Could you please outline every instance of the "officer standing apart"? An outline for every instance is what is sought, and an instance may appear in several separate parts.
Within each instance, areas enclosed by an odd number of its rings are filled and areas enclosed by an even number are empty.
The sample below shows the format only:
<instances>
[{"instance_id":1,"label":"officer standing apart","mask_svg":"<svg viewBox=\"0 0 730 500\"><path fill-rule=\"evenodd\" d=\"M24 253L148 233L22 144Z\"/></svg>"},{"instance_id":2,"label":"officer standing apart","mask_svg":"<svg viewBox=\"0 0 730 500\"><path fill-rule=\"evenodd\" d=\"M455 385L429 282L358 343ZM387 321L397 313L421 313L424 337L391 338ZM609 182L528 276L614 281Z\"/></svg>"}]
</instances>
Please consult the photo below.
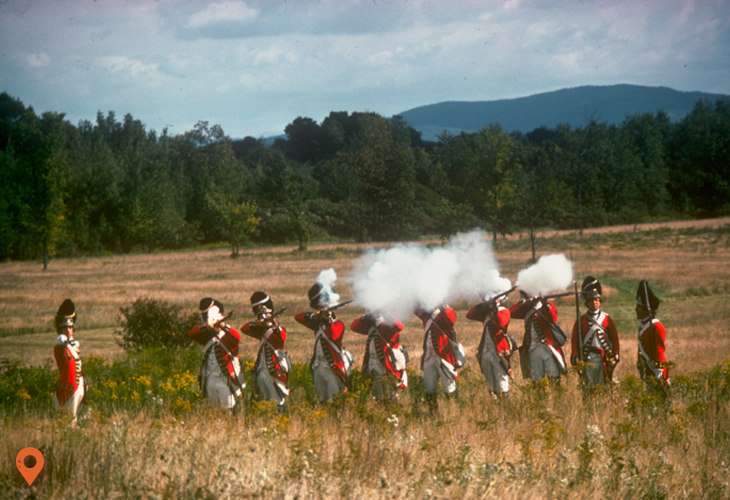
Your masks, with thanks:
<instances>
[{"instance_id":1,"label":"officer standing apart","mask_svg":"<svg viewBox=\"0 0 730 500\"><path fill-rule=\"evenodd\" d=\"M76 320L77 316L74 303L71 299L65 299L59 308L54 319L54 323L57 333L56 345L54 347L54 358L59 370L59 378L54 395L53 402L56 410L69 412L73 419L73 425L76 424L78 414L82 403L86 402L86 384L82 369L82 363L79 353L79 342L73 338Z\"/></svg>"}]
</instances>

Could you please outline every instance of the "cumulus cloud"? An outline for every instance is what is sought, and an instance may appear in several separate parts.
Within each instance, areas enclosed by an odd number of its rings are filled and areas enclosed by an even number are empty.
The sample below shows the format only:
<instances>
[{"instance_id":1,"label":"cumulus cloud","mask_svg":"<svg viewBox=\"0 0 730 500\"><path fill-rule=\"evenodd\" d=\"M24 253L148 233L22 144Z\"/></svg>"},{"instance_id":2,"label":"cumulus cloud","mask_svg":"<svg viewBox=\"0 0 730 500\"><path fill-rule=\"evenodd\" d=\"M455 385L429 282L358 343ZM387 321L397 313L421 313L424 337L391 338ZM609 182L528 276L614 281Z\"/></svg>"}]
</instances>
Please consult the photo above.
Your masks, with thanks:
<instances>
[{"instance_id":1,"label":"cumulus cloud","mask_svg":"<svg viewBox=\"0 0 730 500\"><path fill-rule=\"evenodd\" d=\"M48 66L50 63L51 59L49 55L45 53L40 53L38 54L28 54L27 61L28 65L32 68L36 68Z\"/></svg>"},{"instance_id":2,"label":"cumulus cloud","mask_svg":"<svg viewBox=\"0 0 730 500\"><path fill-rule=\"evenodd\" d=\"M133 76L154 71L159 67L159 64L144 63L125 56L111 56L109 57L103 57L98 59L98 62L109 71L113 73L127 73Z\"/></svg>"},{"instance_id":3,"label":"cumulus cloud","mask_svg":"<svg viewBox=\"0 0 730 500\"><path fill-rule=\"evenodd\" d=\"M245 2L231 1L217 3L210 3L207 8L191 16L188 22L189 26L193 28L201 28L206 27L223 22L227 23L232 22L242 22L247 23L251 22L257 18L260 12L258 9L249 7Z\"/></svg>"}]
</instances>

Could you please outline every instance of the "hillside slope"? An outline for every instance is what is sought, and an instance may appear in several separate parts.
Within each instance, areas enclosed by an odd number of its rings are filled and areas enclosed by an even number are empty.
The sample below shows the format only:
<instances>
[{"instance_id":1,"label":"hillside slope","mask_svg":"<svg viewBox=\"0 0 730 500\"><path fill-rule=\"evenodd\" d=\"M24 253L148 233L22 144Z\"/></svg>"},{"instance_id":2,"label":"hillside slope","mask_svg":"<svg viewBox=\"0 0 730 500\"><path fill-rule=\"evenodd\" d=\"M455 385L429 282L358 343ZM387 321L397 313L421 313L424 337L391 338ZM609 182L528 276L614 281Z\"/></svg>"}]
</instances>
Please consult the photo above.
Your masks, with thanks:
<instances>
[{"instance_id":1,"label":"hillside slope","mask_svg":"<svg viewBox=\"0 0 730 500\"><path fill-rule=\"evenodd\" d=\"M449 101L418 107L399 113L408 124L421 132L425 140L436 140L436 136L446 130L452 133L473 132L493 123L499 123L505 131L527 133L541 126L552 128L561 123L567 123L574 127L582 127L590 119L617 125L628 116L638 113L654 113L664 110L673 121L678 121L691 111L697 101L703 99L714 101L719 97L728 97L721 94L712 94L701 92L683 92L664 87L655 87L621 84L609 86L584 86L537 94L521 98L474 102L458 101Z\"/></svg>"}]
</instances>

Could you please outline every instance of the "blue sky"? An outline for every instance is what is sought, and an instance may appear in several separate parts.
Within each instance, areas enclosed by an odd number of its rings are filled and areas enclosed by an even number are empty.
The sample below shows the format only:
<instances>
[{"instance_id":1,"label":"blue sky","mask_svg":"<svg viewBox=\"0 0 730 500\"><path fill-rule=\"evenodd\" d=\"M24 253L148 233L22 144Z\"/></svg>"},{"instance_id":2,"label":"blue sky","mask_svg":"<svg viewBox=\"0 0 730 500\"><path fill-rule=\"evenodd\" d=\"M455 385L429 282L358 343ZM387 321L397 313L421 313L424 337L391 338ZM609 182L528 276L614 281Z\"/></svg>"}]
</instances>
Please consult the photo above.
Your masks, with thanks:
<instances>
[{"instance_id":1,"label":"blue sky","mask_svg":"<svg viewBox=\"0 0 730 500\"><path fill-rule=\"evenodd\" d=\"M307 116L319 122L332 111L372 111L387 117L414 107L445 101L479 101L519 97L568 87L624 83L669 87L679 90L730 94L730 1L624 0L581 1L465 0L251 0L239 1L147 0L5 0L0 2L0 89L40 112L64 112L71 123L95 119L97 112L114 111L119 119L128 113L159 133L165 126L172 135L186 132L200 120L219 125L232 138L278 135L297 116Z\"/></svg>"}]
</instances>

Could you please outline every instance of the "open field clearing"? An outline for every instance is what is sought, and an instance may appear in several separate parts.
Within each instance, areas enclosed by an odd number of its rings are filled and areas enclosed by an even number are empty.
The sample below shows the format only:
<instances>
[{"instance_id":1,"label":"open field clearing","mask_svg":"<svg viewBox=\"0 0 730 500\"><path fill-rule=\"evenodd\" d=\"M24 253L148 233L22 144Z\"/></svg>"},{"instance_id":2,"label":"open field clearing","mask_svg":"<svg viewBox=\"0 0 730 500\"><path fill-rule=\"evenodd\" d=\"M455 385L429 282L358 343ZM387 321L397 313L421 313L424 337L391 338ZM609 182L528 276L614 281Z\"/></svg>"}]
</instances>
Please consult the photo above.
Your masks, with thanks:
<instances>
[{"instance_id":1,"label":"open field clearing","mask_svg":"<svg viewBox=\"0 0 730 500\"><path fill-rule=\"evenodd\" d=\"M0 357L18 360L26 367L49 366L50 370L31 369L54 381L52 319L63 298L72 297L79 315L76 335L89 373L106 374L92 381L92 400L78 428L72 430L50 410L50 400L36 401L27 392L24 403L0 406L0 490L16 498L476 498L727 498L730 493L730 294L730 220L698 224L539 236L538 255L560 252L573 259L578 281L591 273L604 283L604 308L614 319L620 334L622 359L615 372L618 385L584 399L572 372L560 387L526 383L516 367L512 398L504 405L490 399L474 358L483 325L465 319L465 312L480 299L453 305L457 312L456 330L466 349L468 365L460 374L458 401L441 399L437 416L427 414L419 368L423 330L418 318L402 318L407 325L400 338L410 351L410 387L397 402L374 402L368 395L368 382L356 373L354 391L324 405L314 402L307 366L314 336L294 321L293 314L307 309L306 292L322 269L335 268L339 278L335 288L344 301L352 297L348 275L365 247L357 244L313 245L305 253L286 248L250 250L236 260L223 250L54 260L45 273L37 262L0 263ZM290 334L286 346L296 367L289 382L292 389L287 415L278 416L273 404L257 402L246 395L244 408L232 416L217 414L196 398L189 367L201 356L197 350L158 359L170 373L155 371L155 357L128 362L115 341L119 309L144 296L181 305L187 312L195 312L201 296L214 296L234 311L233 327L251 319L248 297L256 290L266 290L278 307L289 306L281 321ZM667 355L676 365L671 399L645 389L636 376L635 290L639 279L647 279L662 300L658 315L667 328ZM514 281L518 272L531 264L528 238L498 240L495 250L503 275ZM28 445L43 451L47 466L33 487L28 487L14 468L15 454ZM560 325L569 332L575 319L575 304L570 298L557 300ZM366 338L348 331L344 341L360 365ZM258 341L243 338L240 356L249 363L255 358ZM337 314L349 325L363 310L348 305ZM514 319L509 330L520 342L523 322ZM145 386L161 397L145 396ZM109 368L116 358L119 371Z\"/></svg>"}]
</instances>

